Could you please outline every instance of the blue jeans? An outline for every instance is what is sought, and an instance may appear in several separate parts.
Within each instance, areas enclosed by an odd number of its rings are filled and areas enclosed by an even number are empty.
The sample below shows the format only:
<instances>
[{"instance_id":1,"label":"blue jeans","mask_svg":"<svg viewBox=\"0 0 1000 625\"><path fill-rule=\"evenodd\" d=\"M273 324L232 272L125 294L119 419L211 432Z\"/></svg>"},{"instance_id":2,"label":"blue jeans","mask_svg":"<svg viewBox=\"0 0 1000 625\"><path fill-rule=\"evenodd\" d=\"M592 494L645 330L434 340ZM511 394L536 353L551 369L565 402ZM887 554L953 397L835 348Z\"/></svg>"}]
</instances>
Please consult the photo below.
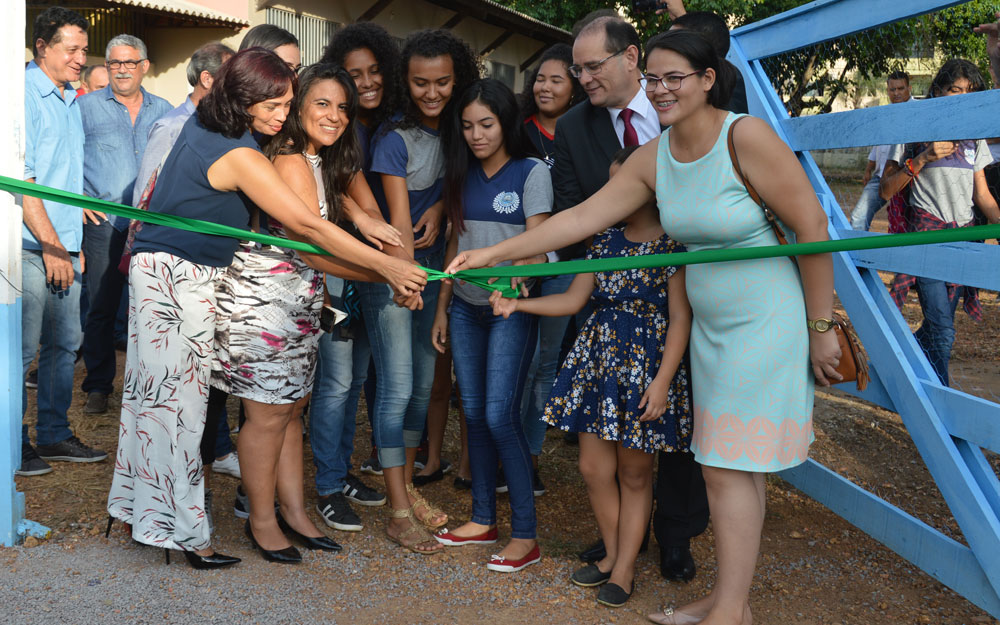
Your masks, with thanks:
<instances>
[{"instance_id":1,"label":"blue jeans","mask_svg":"<svg viewBox=\"0 0 1000 625\"><path fill-rule=\"evenodd\" d=\"M108 394L112 392L117 366L115 347L115 327L126 278L118 269L127 234L117 230L106 220L99 225L85 223L84 228L83 251L86 258L86 272L83 277L87 284L88 308L84 331L82 356L88 372L82 384L82 390L87 393L94 392Z\"/></svg>"},{"instance_id":2,"label":"blue jeans","mask_svg":"<svg viewBox=\"0 0 1000 625\"><path fill-rule=\"evenodd\" d=\"M228 416L227 411L223 409L217 430L214 448L214 454L216 459L226 456L234 450L234 448L231 437L231 432L228 423Z\"/></svg>"},{"instance_id":3,"label":"blue jeans","mask_svg":"<svg viewBox=\"0 0 1000 625\"><path fill-rule=\"evenodd\" d=\"M440 282L429 282L422 293L423 309L413 312L397 306L392 300L392 290L387 284L359 282L358 289L377 378L374 407L370 409L373 416L373 432L380 462L384 469L405 465L405 448L418 448L426 420L437 353L431 344L430 333L435 315ZM422 265L432 269L442 269L443 253L439 252L419 260Z\"/></svg>"},{"instance_id":4,"label":"blue jeans","mask_svg":"<svg viewBox=\"0 0 1000 625\"><path fill-rule=\"evenodd\" d=\"M860 197L850 215L850 222L853 229L861 231L868 231L874 216L879 210L884 203L879 194L880 176L874 175L864 187Z\"/></svg>"},{"instance_id":5,"label":"blue jeans","mask_svg":"<svg viewBox=\"0 0 1000 625\"><path fill-rule=\"evenodd\" d=\"M69 289L57 292L46 280L46 274L41 251L22 250L22 381L27 374L37 351L39 353L38 370L36 441L38 445L51 445L67 439L73 435L70 429L67 414L72 401L74 365L82 337L79 312L81 281L79 258L76 253L71 256L75 279ZM22 387L22 416L26 413L27 401L26 387ZM22 424L22 443L29 442L28 425Z\"/></svg>"},{"instance_id":6,"label":"blue jeans","mask_svg":"<svg viewBox=\"0 0 1000 625\"><path fill-rule=\"evenodd\" d=\"M536 537L536 520L532 481L532 460L519 415L525 379L535 347L538 321L536 316L514 313L507 319L494 315L490 306L475 306L455 296L450 307L450 340L456 377L466 418L473 499L472 522L487 525L496 525L496 475L498 460L502 461L504 473L508 485L513 538L532 539Z\"/></svg>"},{"instance_id":7,"label":"blue jeans","mask_svg":"<svg viewBox=\"0 0 1000 625\"><path fill-rule=\"evenodd\" d=\"M948 370L951 351L955 336L954 315L959 298L949 301L947 285L944 281L918 277L916 283L917 292L924 318L923 322L914 335L935 372L943 385L949 386L949 375Z\"/></svg>"},{"instance_id":8,"label":"blue jeans","mask_svg":"<svg viewBox=\"0 0 1000 625\"><path fill-rule=\"evenodd\" d=\"M570 316L561 317L539 317L538 322L538 342L525 384L526 391L521 406L523 428L532 456L540 456L547 428L547 424L541 419L556 376L562 344ZM541 296L564 293L575 277L574 275L560 275L541 278L539 288Z\"/></svg>"},{"instance_id":9,"label":"blue jeans","mask_svg":"<svg viewBox=\"0 0 1000 625\"><path fill-rule=\"evenodd\" d=\"M316 472L315 481L319 496L326 496L343 490L353 451L357 409L361 390L367 378L370 350L364 327L359 325L353 338L341 338L339 325L332 332L320 335L318 362L310 409L310 440ZM344 282L341 278L327 276L326 283L332 305L337 308Z\"/></svg>"}]
</instances>

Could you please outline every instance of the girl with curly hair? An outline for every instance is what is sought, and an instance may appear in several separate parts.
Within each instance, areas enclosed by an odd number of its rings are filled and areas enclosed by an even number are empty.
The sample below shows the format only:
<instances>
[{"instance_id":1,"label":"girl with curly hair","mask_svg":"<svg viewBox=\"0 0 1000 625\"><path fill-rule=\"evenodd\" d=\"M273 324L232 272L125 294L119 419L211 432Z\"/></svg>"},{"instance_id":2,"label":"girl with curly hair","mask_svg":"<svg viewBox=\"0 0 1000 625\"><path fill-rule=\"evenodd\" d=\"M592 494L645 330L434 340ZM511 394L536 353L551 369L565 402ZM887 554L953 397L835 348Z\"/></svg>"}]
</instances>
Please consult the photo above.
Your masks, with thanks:
<instances>
[{"instance_id":1,"label":"girl with curly hair","mask_svg":"<svg viewBox=\"0 0 1000 625\"><path fill-rule=\"evenodd\" d=\"M384 218L400 232L406 255L425 267L443 267L444 229L442 194L445 152L452 141L459 140L451 122L456 110L453 101L480 76L480 66L475 54L468 45L448 30L421 30L408 36L403 50L397 90L406 95L401 116L377 133L373 144L371 171L380 176L373 188ZM363 283L358 286L378 382L374 404L374 433L393 515L386 530L391 539L416 553L434 553L442 547L421 525L436 530L447 522L448 516L427 502L412 485L413 467L425 422L437 355L429 340L440 284L429 285L421 294L423 309L411 311L394 306L392 291Z\"/></svg>"}]
</instances>

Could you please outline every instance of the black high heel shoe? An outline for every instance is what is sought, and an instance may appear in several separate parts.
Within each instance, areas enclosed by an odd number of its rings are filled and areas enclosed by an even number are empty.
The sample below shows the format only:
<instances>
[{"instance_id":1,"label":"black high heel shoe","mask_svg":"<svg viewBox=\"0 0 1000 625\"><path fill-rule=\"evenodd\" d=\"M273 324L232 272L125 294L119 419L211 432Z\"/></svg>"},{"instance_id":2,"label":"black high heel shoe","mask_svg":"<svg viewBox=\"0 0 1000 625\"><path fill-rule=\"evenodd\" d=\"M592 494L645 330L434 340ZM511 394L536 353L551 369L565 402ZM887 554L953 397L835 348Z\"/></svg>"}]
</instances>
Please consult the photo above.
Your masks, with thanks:
<instances>
[{"instance_id":1,"label":"black high heel shoe","mask_svg":"<svg viewBox=\"0 0 1000 625\"><path fill-rule=\"evenodd\" d=\"M301 563L302 559L300 552L294 546L290 546L279 550L267 550L260 546L254 537L249 519L248 519L245 525L245 531L252 544L261 554L265 560L274 562L290 564Z\"/></svg>"},{"instance_id":2,"label":"black high heel shoe","mask_svg":"<svg viewBox=\"0 0 1000 625\"><path fill-rule=\"evenodd\" d=\"M220 568L232 565L241 562L240 558L225 555L217 552L207 556L202 556L193 551L182 551L191 567L198 570ZM168 562L169 564L169 550L166 549Z\"/></svg>"},{"instance_id":3,"label":"black high heel shoe","mask_svg":"<svg viewBox=\"0 0 1000 625\"><path fill-rule=\"evenodd\" d=\"M338 543L327 536L313 537L309 537L301 534L292 528L283 518L279 512L277 518L278 523L283 532L290 534L299 541L300 541L305 548L313 550L321 550L331 552L340 552L344 548Z\"/></svg>"}]
</instances>

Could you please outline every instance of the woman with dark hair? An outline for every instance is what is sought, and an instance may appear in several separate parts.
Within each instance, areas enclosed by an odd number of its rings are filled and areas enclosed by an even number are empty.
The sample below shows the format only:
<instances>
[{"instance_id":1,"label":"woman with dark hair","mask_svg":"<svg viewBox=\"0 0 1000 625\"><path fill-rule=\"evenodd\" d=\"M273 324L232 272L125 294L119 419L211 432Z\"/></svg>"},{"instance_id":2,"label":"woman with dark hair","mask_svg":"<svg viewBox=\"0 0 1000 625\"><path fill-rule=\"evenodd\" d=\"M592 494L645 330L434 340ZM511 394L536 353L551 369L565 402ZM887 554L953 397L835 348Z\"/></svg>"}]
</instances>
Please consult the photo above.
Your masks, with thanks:
<instances>
[{"instance_id":1,"label":"woman with dark hair","mask_svg":"<svg viewBox=\"0 0 1000 625\"><path fill-rule=\"evenodd\" d=\"M294 71L298 71L301 66L301 54L298 39L290 32L278 26L269 24L260 24L247 31L241 43L238 52L254 47L260 47L275 53Z\"/></svg>"},{"instance_id":2,"label":"woman with dark hair","mask_svg":"<svg viewBox=\"0 0 1000 625\"><path fill-rule=\"evenodd\" d=\"M400 48L383 27L372 22L355 22L336 31L324 53L322 62L338 64L345 68L355 81L359 96L359 120L369 136L401 106L398 90L400 66ZM363 148L367 151L368 146L363 143Z\"/></svg>"},{"instance_id":3,"label":"woman with dark hair","mask_svg":"<svg viewBox=\"0 0 1000 625\"><path fill-rule=\"evenodd\" d=\"M580 82L571 76L568 69L573 63L571 45L555 44L544 52L537 67L526 79L526 88L522 95L522 113L527 133L537 153L551 169L554 163L554 135L558 119L586 96ZM570 320L569 316L545 317L539 319L538 343L527 378L526 391L522 406L522 420L533 462L533 490L536 496L544 494L545 488L539 473L538 466L547 427L541 417L554 382L563 340ZM539 293L543 296L565 293L574 278L569 275L543 277L539 281Z\"/></svg>"},{"instance_id":4,"label":"woman with dark hair","mask_svg":"<svg viewBox=\"0 0 1000 625\"><path fill-rule=\"evenodd\" d=\"M497 462L501 460L511 503L511 541L486 564L489 569L511 573L539 561L530 452L521 424L520 412L525 376L537 341L537 316L515 312L507 318L494 317L487 290L461 282L442 286L430 338L437 351L444 353L450 329L454 366L466 416L472 485L473 511L471 520L455 529L440 531L435 538L444 545L488 544L498 540L496 509ZM544 163L529 156L530 148L514 94L502 83L491 78L475 82L457 101L453 132L462 134L465 141L447 146L444 201L453 225L446 260L468 249L494 244L540 225L550 216L553 198L550 174ZM520 262L545 262L544 254Z\"/></svg>"},{"instance_id":5,"label":"woman with dark hair","mask_svg":"<svg viewBox=\"0 0 1000 625\"><path fill-rule=\"evenodd\" d=\"M554 162L554 134L558 119L573 106L585 98L585 93L580 83L569 74L569 68L573 63L571 45L559 43L552 46L543 53L537 66L533 71L526 75L524 91L521 95L523 119L530 139L535 149L551 169Z\"/></svg>"},{"instance_id":6,"label":"woman with dark hair","mask_svg":"<svg viewBox=\"0 0 1000 625\"><path fill-rule=\"evenodd\" d=\"M988 187L984 169L993 161L986 140L962 140L895 145L890 150L880 184L880 195L886 200L909 187L909 208L911 212L907 225L909 231L927 231L975 225L977 206L991 224L1000 221L1000 210ZM894 301L901 307L910 288L916 286L924 319L914 336L943 385L948 385L950 356L955 336L954 315L960 297L965 297L965 309L975 318L981 318L977 291L970 287L951 288L945 281L899 274L893 281L891 291ZM939 98L986 90L986 86L977 67L966 59L951 59L942 66L932 81L928 97Z\"/></svg>"},{"instance_id":7,"label":"woman with dark hair","mask_svg":"<svg viewBox=\"0 0 1000 625\"><path fill-rule=\"evenodd\" d=\"M690 348L694 427L691 448L704 473L716 542L719 576L710 593L690 604L650 615L651 621L673 625L747 625L752 621L748 597L758 553L765 508L765 474L804 463L812 437L813 381L825 386L840 379L835 368L841 355L835 334L828 331L833 304L833 270L829 253L798 257L798 264L786 257L687 266L686 289L693 313ZM573 243L613 225L655 198L665 233L690 251L776 245L778 237L734 170L727 147L727 135L734 122L733 139L744 176L799 242L827 240L827 219L797 158L765 122L724 111L734 80L730 66L721 62L711 44L700 35L682 30L660 34L647 42L646 92L666 130L659 138L640 147L600 191L580 205L557 214L537 228L488 248L459 254L446 271L486 266Z\"/></svg>"},{"instance_id":8,"label":"woman with dark hair","mask_svg":"<svg viewBox=\"0 0 1000 625\"><path fill-rule=\"evenodd\" d=\"M213 553L205 513L202 463L198 450L205 424L208 387L215 347L216 282L231 263L240 243L234 239L149 224L136 234L129 270L130 284L129 338L117 461L108 503L109 515L130 524L134 540L167 549L182 549L193 567L205 569L232 564L239 560ZM362 266L389 280L397 292L409 296L417 294L427 279L423 271L365 245L310 210L284 182L258 147L250 131L272 136L282 129L293 94L295 75L274 53L254 48L233 56L218 70L212 90L199 104L196 115L187 122L162 168L149 210L247 229L250 214L244 197L280 222L293 236L338 252L339 258L328 261L346 271ZM275 464L277 455L267 456L267 449L249 449L246 457L265 466Z\"/></svg>"},{"instance_id":9,"label":"woman with dark hair","mask_svg":"<svg viewBox=\"0 0 1000 625\"><path fill-rule=\"evenodd\" d=\"M401 62L403 70L396 88L407 95L401 117L376 134L371 171L379 176L372 187L384 217L401 233L406 254L424 266L440 269L443 263L444 232L441 199L445 151L458 137L452 121L455 114L454 98L480 77L478 59L466 43L448 30L424 30L411 34L404 45ZM362 308L378 380L374 405L374 432L392 514L387 530L391 539L418 553L432 553L442 549L433 537L415 523L413 518L433 530L447 523L447 515L427 502L412 484L413 466L424 427L437 356L428 338L433 320L440 283L434 282L422 292L423 308L412 312L392 306L392 294L381 285L359 284Z\"/></svg>"},{"instance_id":10,"label":"woman with dark hair","mask_svg":"<svg viewBox=\"0 0 1000 625\"><path fill-rule=\"evenodd\" d=\"M316 364L320 311L322 307L324 272L348 279L378 280L372 272L344 268L320 255L297 252L280 247L244 244L219 282L217 290L218 327L216 335L218 366L213 369L212 386L243 399L247 417L239 442L252 459L241 466L250 504L246 533L267 559L291 563L300 559L281 534L283 528L308 548L339 552L340 546L326 538L310 521L304 509L302 457L302 411L309 400ZM354 127L358 101L353 81L343 69L330 63L308 66L300 76L291 115L266 149L279 174L312 212L335 223L345 222L345 205L372 198L358 171L362 158ZM266 222L270 235L287 237L282 224L272 218ZM276 524L273 504L276 484L280 506Z\"/></svg>"},{"instance_id":11,"label":"woman with dark hair","mask_svg":"<svg viewBox=\"0 0 1000 625\"><path fill-rule=\"evenodd\" d=\"M358 477L350 473L355 434L355 415L362 387L368 378L371 354L363 320L357 315L342 326L321 335L317 374L313 392L310 442L316 467L315 480L318 496L317 509L327 525L341 531L361 531L363 522L351 507L350 501L369 506L385 504L386 497L368 486ZM411 258L400 245L399 232L386 222L369 188L375 174L371 173L371 138L379 125L386 121L394 108L400 53L398 46L384 28L371 22L359 22L337 29L324 53L323 62L342 66L354 80L358 95L357 123L353 124L364 157L360 174L353 184L358 188L365 187L364 201L359 200L351 220L361 234L388 254L403 258ZM332 306L356 311L357 290L355 284L329 275L325 286ZM372 462L377 463L373 440ZM374 400L374 391L368 396Z\"/></svg>"}]
</instances>

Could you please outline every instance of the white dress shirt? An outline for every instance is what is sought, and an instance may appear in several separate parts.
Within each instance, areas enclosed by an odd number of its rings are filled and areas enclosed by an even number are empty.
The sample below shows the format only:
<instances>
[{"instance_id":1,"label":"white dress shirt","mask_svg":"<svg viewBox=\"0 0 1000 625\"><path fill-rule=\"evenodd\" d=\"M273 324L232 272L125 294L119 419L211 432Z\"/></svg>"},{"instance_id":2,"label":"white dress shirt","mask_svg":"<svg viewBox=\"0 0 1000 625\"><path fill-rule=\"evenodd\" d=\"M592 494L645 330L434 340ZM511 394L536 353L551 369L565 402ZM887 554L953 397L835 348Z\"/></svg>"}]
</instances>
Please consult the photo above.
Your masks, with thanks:
<instances>
[{"instance_id":1,"label":"white dress shirt","mask_svg":"<svg viewBox=\"0 0 1000 625\"><path fill-rule=\"evenodd\" d=\"M637 92L626 107L634 112L631 119L632 126L636 130L639 144L642 145L658 137L661 133L660 123L655 109L643 90L637 83ZM624 145L624 133L625 129L624 122L621 117L621 112L625 109L607 108L620 145Z\"/></svg>"}]
</instances>

